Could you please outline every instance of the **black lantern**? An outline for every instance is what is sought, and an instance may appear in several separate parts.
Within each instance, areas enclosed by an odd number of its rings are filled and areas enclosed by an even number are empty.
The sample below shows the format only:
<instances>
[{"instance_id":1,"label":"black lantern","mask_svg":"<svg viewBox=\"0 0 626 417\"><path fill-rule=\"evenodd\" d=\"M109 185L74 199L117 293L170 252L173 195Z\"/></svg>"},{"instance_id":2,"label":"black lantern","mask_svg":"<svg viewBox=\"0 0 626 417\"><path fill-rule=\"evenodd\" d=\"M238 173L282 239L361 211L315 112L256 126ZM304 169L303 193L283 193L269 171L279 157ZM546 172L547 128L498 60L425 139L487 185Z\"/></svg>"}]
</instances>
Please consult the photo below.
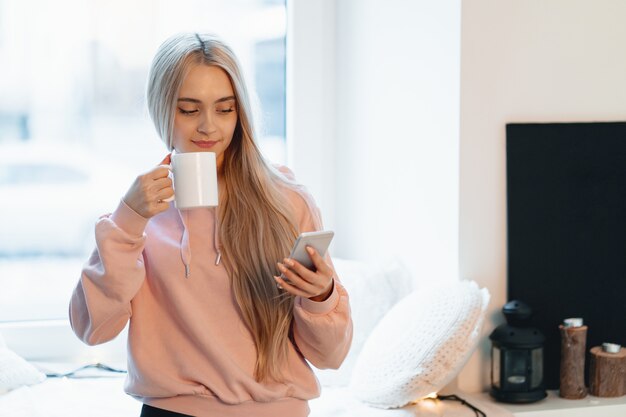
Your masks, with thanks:
<instances>
[{"instance_id":1,"label":"black lantern","mask_svg":"<svg viewBox=\"0 0 626 417\"><path fill-rule=\"evenodd\" d=\"M491 387L490 394L498 401L510 403L528 403L537 401L546 397L543 374L543 348L545 337L538 329L526 326L526 322L532 313L531 307L520 301L510 301L501 309L508 323L499 326L491 333L490 338L492 342L491 357Z\"/></svg>"}]
</instances>

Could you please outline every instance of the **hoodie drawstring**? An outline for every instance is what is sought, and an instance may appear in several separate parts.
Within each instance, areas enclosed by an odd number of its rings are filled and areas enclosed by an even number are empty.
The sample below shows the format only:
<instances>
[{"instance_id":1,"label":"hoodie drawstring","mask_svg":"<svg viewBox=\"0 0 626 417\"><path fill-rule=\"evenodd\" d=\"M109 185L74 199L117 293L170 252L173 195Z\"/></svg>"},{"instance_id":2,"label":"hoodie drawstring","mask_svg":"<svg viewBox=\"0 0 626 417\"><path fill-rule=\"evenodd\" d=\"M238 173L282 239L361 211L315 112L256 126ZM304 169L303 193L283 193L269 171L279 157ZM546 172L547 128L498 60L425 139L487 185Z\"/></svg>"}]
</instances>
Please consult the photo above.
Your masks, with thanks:
<instances>
[{"instance_id":1,"label":"hoodie drawstring","mask_svg":"<svg viewBox=\"0 0 626 417\"><path fill-rule=\"evenodd\" d=\"M191 273L190 269L191 261L191 250L189 241L188 222L188 214L187 210L179 211L181 221L183 225L183 232L180 243L180 251L181 257L185 270L185 278L190 278ZM216 208L213 208L214 218L214 230L213 239L214 247L217 253L215 264L217 267L220 263L222 254L220 248L218 229L217 214Z\"/></svg>"},{"instance_id":2,"label":"hoodie drawstring","mask_svg":"<svg viewBox=\"0 0 626 417\"><path fill-rule=\"evenodd\" d=\"M183 211L185 212L181 212L181 217L184 217L183 222L183 234L181 240L180 248L181 256L185 269L185 278L189 278L190 276L191 251L189 243L189 235L187 227L188 223L188 215L187 211Z\"/></svg>"},{"instance_id":3,"label":"hoodie drawstring","mask_svg":"<svg viewBox=\"0 0 626 417\"><path fill-rule=\"evenodd\" d=\"M214 216L214 247L217 253L216 261L215 264L216 266L220 264L221 258L221 253L219 241L218 230L218 226L217 208L215 207L213 208Z\"/></svg>"}]
</instances>

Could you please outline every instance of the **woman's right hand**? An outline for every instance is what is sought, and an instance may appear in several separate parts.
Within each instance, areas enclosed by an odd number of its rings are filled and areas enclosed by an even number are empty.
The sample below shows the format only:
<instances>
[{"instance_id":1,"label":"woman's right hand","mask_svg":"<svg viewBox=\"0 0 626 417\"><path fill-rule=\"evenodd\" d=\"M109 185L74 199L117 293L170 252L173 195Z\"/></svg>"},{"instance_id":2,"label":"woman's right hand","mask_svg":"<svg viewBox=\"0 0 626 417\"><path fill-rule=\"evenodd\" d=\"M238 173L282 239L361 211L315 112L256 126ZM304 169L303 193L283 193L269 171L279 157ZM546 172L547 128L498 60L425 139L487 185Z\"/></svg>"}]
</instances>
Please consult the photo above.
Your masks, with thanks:
<instances>
[{"instance_id":1,"label":"woman's right hand","mask_svg":"<svg viewBox=\"0 0 626 417\"><path fill-rule=\"evenodd\" d=\"M169 165L171 162L171 154L168 154L159 165L146 173L138 176L125 195L123 201L138 214L147 219L167 210L169 207L169 202L164 200L168 199L174 195L172 180L168 177L169 173Z\"/></svg>"}]
</instances>

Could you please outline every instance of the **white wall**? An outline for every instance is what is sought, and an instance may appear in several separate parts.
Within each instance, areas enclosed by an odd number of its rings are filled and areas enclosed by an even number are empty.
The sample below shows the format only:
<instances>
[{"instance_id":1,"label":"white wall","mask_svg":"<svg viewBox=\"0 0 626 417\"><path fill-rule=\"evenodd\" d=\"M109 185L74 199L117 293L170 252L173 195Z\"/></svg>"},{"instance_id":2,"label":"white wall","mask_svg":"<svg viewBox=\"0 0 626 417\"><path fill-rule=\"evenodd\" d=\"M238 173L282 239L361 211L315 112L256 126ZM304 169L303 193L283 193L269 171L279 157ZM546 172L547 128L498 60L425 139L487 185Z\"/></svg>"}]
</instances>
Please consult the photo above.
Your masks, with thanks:
<instances>
[{"instance_id":1,"label":"white wall","mask_svg":"<svg viewBox=\"0 0 626 417\"><path fill-rule=\"evenodd\" d=\"M336 0L335 91L336 95L335 166L335 255L372 262L380 262L392 258L400 258L412 270L417 281L458 279L458 161L460 30L460 0L435 1L369 0Z\"/></svg>"},{"instance_id":2,"label":"white wall","mask_svg":"<svg viewBox=\"0 0 626 417\"><path fill-rule=\"evenodd\" d=\"M317 0L313 1L287 0L287 89L286 93L288 165L293 169L299 182L305 184L314 197L322 212L325 229L335 229L335 178L337 174L335 154L335 111L336 107L335 90L335 0Z\"/></svg>"},{"instance_id":3,"label":"white wall","mask_svg":"<svg viewBox=\"0 0 626 417\"><path fill-rule=\"evenodd\" d=\"M506 299L506 253L505 124L509 122L600 121L626 119L626 24L626 2L615 0L473 0L463 2L462 21L460 163L460 278L473 279L491 290L490 320L484 330L485 340L459 378L459 388L473 391L486 388L489 384L489 359L487 335L502 321L500 310Z\"/></svg>"}]
</instances>

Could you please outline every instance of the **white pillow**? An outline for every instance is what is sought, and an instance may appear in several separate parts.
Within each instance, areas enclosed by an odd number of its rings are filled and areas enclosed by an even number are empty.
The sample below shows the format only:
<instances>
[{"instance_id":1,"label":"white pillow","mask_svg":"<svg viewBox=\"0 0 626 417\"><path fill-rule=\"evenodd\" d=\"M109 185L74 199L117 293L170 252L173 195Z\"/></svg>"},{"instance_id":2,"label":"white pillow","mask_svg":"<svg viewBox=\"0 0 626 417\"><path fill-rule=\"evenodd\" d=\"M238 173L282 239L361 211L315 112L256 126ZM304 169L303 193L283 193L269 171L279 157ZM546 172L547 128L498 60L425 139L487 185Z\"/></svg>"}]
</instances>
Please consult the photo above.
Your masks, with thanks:
<instances>
[{"instance_id":1,"label":"white pillow","mask_svg":"<svg viewBox=\"0 0 626 417\"><path fill-rule=\"evenodd\" d=\"M376 325L392 307L402 298L411 293L413 286L410 272L400 261L396 260L387 261L384 265L372 265L357 261L333 258L333 263L338 276L349 295L353 325L353 339L349 353L338 370L320 370L313 368L322 386L348 386L353 369L359 354L369 335Z\"/></svg>"},{"instance_id":2,"label":"white pillow","mask_svg":"<svg viewBox=\"0 0 626 417\"><path fill-rule=\"evenodd\" d=\"M24 385L32 385L44 381L46 376L25 360L14 352L7 348L0 334L0 394L1 394Z\"/></svg>"},{"instance_id":3,"label":"white pillow","mask_svg":"<svg viewBox=\"0 0 626 417\"><path fill-rule=\"evenodd\" d=\"M356 398L370 405L381 408L402 407L408 403L440 390L455 377L469 358L477 344L489 299L489 292L485 289L480 290L474 281L456 281L424 288L414 292L401 301L381 320L368 339L360 354L352 375L351 389Z\"/></svg>"}]
</instances>

